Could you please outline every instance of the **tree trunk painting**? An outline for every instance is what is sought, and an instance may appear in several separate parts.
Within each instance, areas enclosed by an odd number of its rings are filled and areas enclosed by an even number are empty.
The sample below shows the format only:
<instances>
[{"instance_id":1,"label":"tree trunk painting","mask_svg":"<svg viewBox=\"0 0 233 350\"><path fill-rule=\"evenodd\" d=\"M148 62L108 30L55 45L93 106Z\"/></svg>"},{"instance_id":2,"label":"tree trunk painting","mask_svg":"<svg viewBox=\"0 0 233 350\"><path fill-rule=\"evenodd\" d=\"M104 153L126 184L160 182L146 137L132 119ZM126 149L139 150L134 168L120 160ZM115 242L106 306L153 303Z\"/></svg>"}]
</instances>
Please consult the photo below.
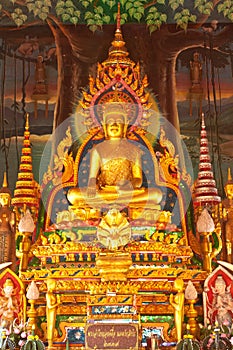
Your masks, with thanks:
<instances>
[{"instance_id":1,"label":"tree trunk painting","mask_svg":"<svg viewBox=\"0 0 233 350\"><path fill-rule=\"evenodd\" d=\"M176 59L181 52L190 48L203 47L204 43L204 31L192 29L186 31L174 31L174 26L166 26L159 31L150 35L145 25L136 25L132 26L126 25L126 29L122 28L123 35L131 58L136 61L140 59L145 64L144 68L149 77L150 87L157 97L162 114L173 124L175 128L179 131L179 119L176 100ZM72 113L78 102L78 97L81 89L85 87L88 83L88 75L92 66L102 59L106 58L109 47L114 34L114 26L109 26L104 28L102 33L91 33L87 28L68 26L61 23L56 20L56 24L49 20L49 25L54 36L57 49L58 72L57 91L57 104L54 117L54 126L57 126ZM229 25L217 33L213 33L213 39L214 47L217 48L231 40L233 30L233 26ZM143 38L143 40L137 40L138 37ZM149 51L143 48L149 47Z\"/></svg>"}]
</instances>

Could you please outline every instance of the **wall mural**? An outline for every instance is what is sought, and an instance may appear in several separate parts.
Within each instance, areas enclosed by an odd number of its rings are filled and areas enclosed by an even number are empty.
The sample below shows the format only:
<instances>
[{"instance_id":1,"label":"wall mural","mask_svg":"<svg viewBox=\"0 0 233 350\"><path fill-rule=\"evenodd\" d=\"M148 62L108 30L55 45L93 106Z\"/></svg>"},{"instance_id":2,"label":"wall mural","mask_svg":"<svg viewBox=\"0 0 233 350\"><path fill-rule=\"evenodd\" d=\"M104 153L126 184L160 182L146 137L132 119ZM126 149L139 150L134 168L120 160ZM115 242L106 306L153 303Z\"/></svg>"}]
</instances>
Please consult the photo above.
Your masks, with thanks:
<instances>
[{"instance_id":1,"label":"wall mural","mask_svg":"<svg viewBox=\"0 0 233 350\"><path fill-rule=\"evenodd\" d=\"M7 170L10 189L14 189L19 163L26 112L29 116L35 178L39 181L39 166L42 152L54 128L59 125L74 112L78 104L81 91L87 86L89 74L95 74L97 62L103 61L107 56L115 28L117 5L116 0L107 5L101 0L96 7L90 1L68 2L58 1L56 7L50 0L37 2L31 1L21 2L15 1L3 3L0 7L1 20L0 31L0 67L1 83L0 87L1 123L1 160L0 179L3 178L3 171ZM227 177L227 168L231 167L232 153L232 140L231 122L233 90L233 63L232 22L231 9L225 1L160 1L153 3L143 0L136 5L129 1L121 1L121 20L123 36L131 58L136 62L140 62L141 68L147 74L150 88L159 107L161 114L179 130L188 148L196 175L199 155L200 114L204 112L215 176L220 195L224 195L223 187Z\"/></svg>"},{"instance_id":2,"label":"wall mural","mask_svg":"<svg viewBox=\"0 0 233 350\"><path fill-rule=\"evenodd\" d=\"M212 272L217 263L232 266L233 184L229 170L232 166L233 54L233 4L228 0L118 0L2 0L0 4L0 111L1 155L0 180L4 178L0 199L3 263L12 256L11 237L16 243L16 255L13 260L13 267L18 263L19 276L25 286L25 298L14 300L14 289L22 287L14 272L7 277L2 273L3 299L8 296L16 310L10 309L9 324L14 326L14 317L22 312L22 326L29 315L30 327L37 327L39 337L48 344L48 350L61 345L85 346L89 348L136 349L141 345L153 348L157 345L172 346L181 341L187 316L187 331L196 337L199 331L196 315L206 327L209 321L222 327L228 322L227 335L232 329L232 279L221 267ZM208 347L213 339L212 334L204 339ZM224 315L221 308L226 301L228 309ZM12 192L11 211L8 184ZM188 336L184 338L184 345L192 339ZM214 333L219 339L219 333L213 328ZM30 340L35 344L36 336Z\"/></svg>"}]
</instances>

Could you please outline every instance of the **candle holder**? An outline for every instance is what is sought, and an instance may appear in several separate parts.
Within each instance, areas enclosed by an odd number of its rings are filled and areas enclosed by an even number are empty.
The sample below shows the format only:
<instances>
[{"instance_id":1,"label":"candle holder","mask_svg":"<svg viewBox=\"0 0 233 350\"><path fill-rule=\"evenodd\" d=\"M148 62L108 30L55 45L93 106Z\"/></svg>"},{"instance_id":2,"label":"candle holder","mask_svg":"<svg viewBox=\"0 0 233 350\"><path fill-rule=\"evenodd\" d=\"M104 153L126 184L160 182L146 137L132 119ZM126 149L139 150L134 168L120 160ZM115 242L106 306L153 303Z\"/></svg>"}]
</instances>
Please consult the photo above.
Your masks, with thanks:
<instances>
[{"instance_id":1,"label":"candle holder","mask_svg":"<svg viewBox=\"0 0 233 350\"><path fill-rule=\"evenodd\" d=\"M196 289L194 285L191 280L189 280L187 286L185 290L185 299L186 299L189 306L187 313L188 321L187 327L188 331L189 334L196 338L198 337L199 327L197 321L198 313L194 306L198 299L198 294Z\"/></svg>"},{"instance_id":2,"label":"candle holder","mask_svg":"<svg viewBox=\"0 0 233 350\"><path fill-rule=\"evenodd\" d=\"M36 329L37 323L36 321L37 317L37 312L35 308L35 303L36 301L39 297L39 291L37 286L35 282L33 280L29 286L26 296L30 304L30 308L27 313L28 319L28 323L27 328L30 330Z\"/></svg>"},{"instance_id":3,"label":"candle holder","mask_svg":"<svg viewBox=\"0 0 233 350\"><path fill-rule=\"evenodd\" d=\"M189 304L189 308L187 312L188 322L190 333L192 335L196 338L198 337L198 332L199 328L197 320L198 314L198 313L194 306L198 299L188 299L187 302Z\"/></svg>"},{"instance_id":4,"label":"candle holder","mask_svg":"<svg viewBox=\"0 0 233 350\"><path fill-rule=\"evenodd\" d=\"M19 245L19 253L20 259L19 272L26 271L27 269L29 258L32 241L31 243L31 237L35 228L35 225L33 219L29 210L27 209L24 216L20 219L18 226L18 229L22 236L23 236L22 240Z\"/></svg>"},{"instance_id":5,"label":"candle holder","mask_svg":"<svg viewBox=\"0 0 233 350\"><path fill-rule=\"evenodd\" d=\"M30 331L31 330L36 328L36 324L37 312L35 308L35 300L31 299L28 300L28 301L30 304L30 308L27 312L28 320L27 327Z\"/></svg>"}]
</instances>

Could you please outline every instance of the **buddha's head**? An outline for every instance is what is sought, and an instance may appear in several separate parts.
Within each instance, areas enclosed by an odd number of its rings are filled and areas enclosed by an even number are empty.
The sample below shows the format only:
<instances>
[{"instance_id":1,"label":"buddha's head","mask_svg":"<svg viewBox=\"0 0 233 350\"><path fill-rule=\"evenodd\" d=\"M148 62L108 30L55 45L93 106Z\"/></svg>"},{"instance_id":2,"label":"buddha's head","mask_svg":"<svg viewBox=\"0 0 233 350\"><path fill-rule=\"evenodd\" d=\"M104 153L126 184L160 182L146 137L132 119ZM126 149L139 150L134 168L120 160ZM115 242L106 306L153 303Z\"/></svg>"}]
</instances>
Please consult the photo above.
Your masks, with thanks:
<instances>
[{"instance_id":1,"label":"buddha's head","mask_svg":"<svg viewBox=\"0 0 233 350\"><path fill-rule=\"evenodd\" d=\"M111 102L113 103L106 103L104 107L103 120L103 127L105 135L105 138L110 139L118 139L123 138L126 136L127 126L128 126L127 119L127 115L123 105L121 103L115 102Z\"/></svg>"}]
</instances>

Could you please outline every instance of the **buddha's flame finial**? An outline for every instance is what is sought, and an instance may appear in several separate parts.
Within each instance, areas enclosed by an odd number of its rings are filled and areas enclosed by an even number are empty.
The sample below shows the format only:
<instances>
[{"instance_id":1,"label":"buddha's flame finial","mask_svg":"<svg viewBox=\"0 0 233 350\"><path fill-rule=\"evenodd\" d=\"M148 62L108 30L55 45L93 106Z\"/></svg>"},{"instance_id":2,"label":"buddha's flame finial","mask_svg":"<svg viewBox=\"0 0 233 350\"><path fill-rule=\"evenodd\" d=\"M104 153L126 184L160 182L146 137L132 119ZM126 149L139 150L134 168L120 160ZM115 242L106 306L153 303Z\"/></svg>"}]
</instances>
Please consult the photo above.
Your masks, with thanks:
<instances>
[{"instance_id":1,"label":"buddha's flame finial","mask_svg":"<svg viewBox=\"0 0 233 350\"><path fill-rule=\"evenodd\" d=\"M114 40L112 41L112 45L109 50L109 57L105 63L112 62L112 60L117 60L124 62L128 54L127 50L125 46L125 42L123 39L122 33L121 30L121 20L120 7L120 3L118 3L118 9L117 16L116 21L117 19L117 28L116 28Z\"/></svg>"},{"instance_id":2,"label":"buddha's flame finial","mask_svg":"<svg viewBox=\"0 0 233 350\"><path fill-rule=\"evenodd\" d=\"M120 2L118 2L118 6L117 19L117 30L121 31L120 30L121 23L120 25L121 22L121 18L120 7Z\"/></svg>"}]
</instances>

